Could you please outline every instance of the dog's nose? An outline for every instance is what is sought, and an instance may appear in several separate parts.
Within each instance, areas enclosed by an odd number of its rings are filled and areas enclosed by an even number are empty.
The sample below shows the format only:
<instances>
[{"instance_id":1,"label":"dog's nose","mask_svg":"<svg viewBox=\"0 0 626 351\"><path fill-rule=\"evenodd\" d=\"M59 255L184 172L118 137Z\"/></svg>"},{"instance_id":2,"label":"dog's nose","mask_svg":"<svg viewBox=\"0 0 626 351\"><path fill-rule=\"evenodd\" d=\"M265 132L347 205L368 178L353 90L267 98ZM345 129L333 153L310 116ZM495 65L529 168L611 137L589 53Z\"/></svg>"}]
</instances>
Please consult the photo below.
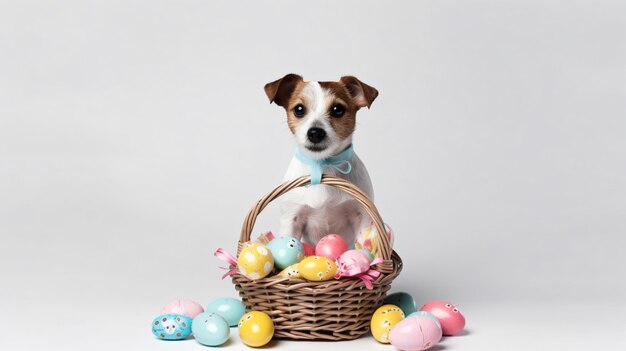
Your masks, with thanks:
<instances>
[{"instance_id":1,"label":"dog's nose","mask_svg":"<svg viewBox=\"0 0 626 351\"><path fill-rule=\"evenodd\" d=\"M324 129L315 127L314 128L310 128L307 133L307 136L309 140L313 143L318 143L324 140L326 136L326 133Z\"/></svg>"}]
</instances>

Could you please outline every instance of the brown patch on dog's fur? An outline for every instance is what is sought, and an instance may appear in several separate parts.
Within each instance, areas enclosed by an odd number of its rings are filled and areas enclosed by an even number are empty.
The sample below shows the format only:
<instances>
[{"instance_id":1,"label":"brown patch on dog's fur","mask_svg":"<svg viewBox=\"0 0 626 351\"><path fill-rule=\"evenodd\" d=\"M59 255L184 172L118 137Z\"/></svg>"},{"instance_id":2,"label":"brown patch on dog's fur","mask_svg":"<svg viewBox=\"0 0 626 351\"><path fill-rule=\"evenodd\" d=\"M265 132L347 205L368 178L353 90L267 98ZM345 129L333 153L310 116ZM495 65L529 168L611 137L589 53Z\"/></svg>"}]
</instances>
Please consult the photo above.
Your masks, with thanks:
<instances>
[{"instance_id":1,"label":"brown patch on dog's fur","mask_svg":"<svg viewBox=\"0 0 626 351\"><path fill-rule=\"evenodd\" d=\"M297 127L303 122L304 118L299 118L295 116L294 111L295 106L299 104L303 104L306 111L311 111L313 102L304 94L302 92L306 86L307 82L300 82L295 88L287 105L284 106L287 114L287 123L291 131L291 132L295 134Z\"/></svg>"},{"instance_id":2,"label":"brown patch on dog's fur","mask_svg":"<svg viewBox=\"0 0 626 351\"><path fill-rule=\"evenodd\" d=\"M325 102L328 118L334 131L343 139L347 138L354 132L356 121L356 113L359 109L351 97L348 90L345 85L339 82L319 82L320 86L328 92L329 97ZM341 117L335 117L330 114L330 109L336 104L342 104L345 108L345 114Z\"/></svg>"}]
</instances>

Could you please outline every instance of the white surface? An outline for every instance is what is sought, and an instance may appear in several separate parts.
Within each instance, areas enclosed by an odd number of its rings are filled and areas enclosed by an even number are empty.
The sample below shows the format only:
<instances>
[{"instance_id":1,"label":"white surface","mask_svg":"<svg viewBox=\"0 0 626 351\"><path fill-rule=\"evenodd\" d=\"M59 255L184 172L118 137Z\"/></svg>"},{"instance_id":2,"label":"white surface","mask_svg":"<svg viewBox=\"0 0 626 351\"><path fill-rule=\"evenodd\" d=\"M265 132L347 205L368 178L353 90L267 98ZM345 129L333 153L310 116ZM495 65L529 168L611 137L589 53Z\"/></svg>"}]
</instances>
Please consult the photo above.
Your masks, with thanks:
<instances>
[{"instance_id":1,"label":"white surface","mask_svg":"<svg viewBox=\"0 0 626 351\"><path fill-rule=\"evenodd\" d=\"M268 103L262 85L294 71L309 80L332 80L351 73L381 91L371 110L359 111L355 147L372 177L379 211L397 234L396 246L406 267L392 289L411 292L420 303L434 299L451 300L467 313L470 335L444 341L445 349L583 349L624 346L622 317L625 303L626 187L626 3L619 1L308 1L64 1L0 1L0 311L0 350L29 350L199 348L194 342L162 343L150 338L148 324L168 300L189 297L205 304L215 297L233 295L232 285L217 279L221 272L212 253L218 246L233 252L243 218L250 205L279 182L294 149L282 109ZM262 214L255 232L278 228L277 207ZM364 340L345 345L373 347L377 345Z\"/></svg>"}]
</instances>

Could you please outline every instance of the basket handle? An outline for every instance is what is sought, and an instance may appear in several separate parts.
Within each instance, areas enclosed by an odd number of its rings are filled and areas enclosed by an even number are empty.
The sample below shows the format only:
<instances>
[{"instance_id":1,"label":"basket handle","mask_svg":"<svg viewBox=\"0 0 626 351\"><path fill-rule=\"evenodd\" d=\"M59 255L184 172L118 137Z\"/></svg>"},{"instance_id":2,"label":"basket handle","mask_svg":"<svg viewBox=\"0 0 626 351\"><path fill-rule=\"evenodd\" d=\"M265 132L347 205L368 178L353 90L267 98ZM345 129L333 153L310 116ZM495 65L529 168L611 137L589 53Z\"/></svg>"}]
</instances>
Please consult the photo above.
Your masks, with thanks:
<instances>
[{"instance_id":1,"label":"basket handle","mask_svg":"<svg viewBox=\"0 0 626 351\"><path fill-rule=\"evenodd\" d=\"M242 244L250 240L252 231L258 215L270 202L291 190L298 187L309 185L311 181L311 176L303 176L293 180L285 182L280 185L264 196L251 208L246 217L242 227L237 252L239 254ZM362 205L372 219L378 232L386 234L384 223L375 205L369 197L355 185L344 179L324 174L320 183L334 187L350 195ZM385 261L391 260L391 256L392 252L387 235L377 235L381 249L382 257Z\"/></svg>"}]
</instances>

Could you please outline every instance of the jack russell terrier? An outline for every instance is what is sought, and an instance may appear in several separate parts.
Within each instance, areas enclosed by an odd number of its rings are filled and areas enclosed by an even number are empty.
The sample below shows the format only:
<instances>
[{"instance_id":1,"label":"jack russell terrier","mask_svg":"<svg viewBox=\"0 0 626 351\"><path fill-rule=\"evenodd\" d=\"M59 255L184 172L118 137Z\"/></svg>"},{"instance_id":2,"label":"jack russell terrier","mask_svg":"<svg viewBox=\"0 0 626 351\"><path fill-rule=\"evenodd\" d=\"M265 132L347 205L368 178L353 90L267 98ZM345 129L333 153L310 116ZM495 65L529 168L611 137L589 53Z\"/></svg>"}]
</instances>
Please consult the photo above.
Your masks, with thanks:
<instances>
[{"instance_id":1,"label":"jack russell terrier","mask_svg":"<svg viewBox=\"0 0 626 351\"><path fill-rule=\"evenodd\" d=\"M371 218L358 202L349 195L333 187L319 184L322 173L337 176L350 181L358 187L372 200L374 195L370 178L364 164L354 152L352 145L352 136L355 129L356 113L362 107L369 107L378 95L378 90L351 76L345 76L336 82L305 82L301 76L294 74L288 74L282 78L266 84L264 88L269 100L284 108L286 112L288 125L295 138L297 148L284 177L285 181L294 179L304 175L311 175L313 185L295 189L285 194L281 206L281 235L290 235L314 245L324 236L332 233L341 235L348 244L353 243L357 234L371 222Z\"/></svg>"}]
</instances>

